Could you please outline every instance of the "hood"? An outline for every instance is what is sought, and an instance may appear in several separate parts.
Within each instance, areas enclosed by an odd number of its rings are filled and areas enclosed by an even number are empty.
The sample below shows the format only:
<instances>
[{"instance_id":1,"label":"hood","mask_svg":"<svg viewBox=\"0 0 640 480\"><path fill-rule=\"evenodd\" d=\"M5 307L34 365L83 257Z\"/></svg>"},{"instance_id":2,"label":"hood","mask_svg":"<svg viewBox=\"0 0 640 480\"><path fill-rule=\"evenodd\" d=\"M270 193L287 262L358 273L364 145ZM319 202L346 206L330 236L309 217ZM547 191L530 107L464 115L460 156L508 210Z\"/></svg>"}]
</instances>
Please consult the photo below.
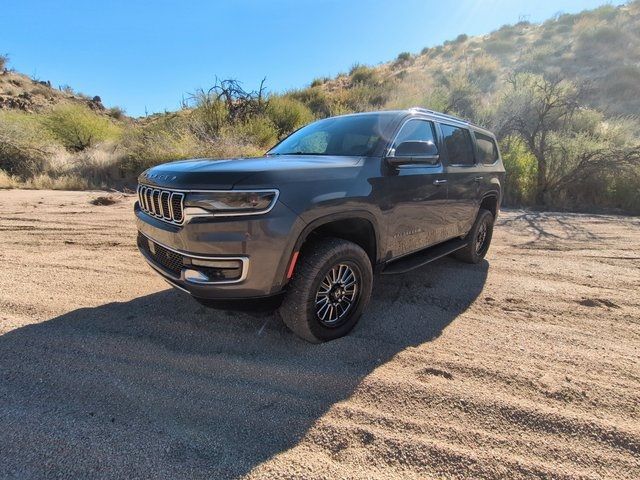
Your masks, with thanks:
<instances>
[{"instance_id":1,"label":"hood","mask_svg":"<svg viewBox=\"0 0 640 480\"><path fill-rule=\"evenodd\" d=\"M218 189L222 190L231 189L238 183L246 179L263 183L265 187L272 187L286 178L297 177L301 175L308 179L316 176L324 178L328 175L341 175L345 168L358 166L362 161L362 157L315 156L297 155L283 155L254 158L214 159L194 159L171 162L153 167L142 173L139 177L139 183L162 187L188 190L207 189Z\"/></svg>"}]
</instances>

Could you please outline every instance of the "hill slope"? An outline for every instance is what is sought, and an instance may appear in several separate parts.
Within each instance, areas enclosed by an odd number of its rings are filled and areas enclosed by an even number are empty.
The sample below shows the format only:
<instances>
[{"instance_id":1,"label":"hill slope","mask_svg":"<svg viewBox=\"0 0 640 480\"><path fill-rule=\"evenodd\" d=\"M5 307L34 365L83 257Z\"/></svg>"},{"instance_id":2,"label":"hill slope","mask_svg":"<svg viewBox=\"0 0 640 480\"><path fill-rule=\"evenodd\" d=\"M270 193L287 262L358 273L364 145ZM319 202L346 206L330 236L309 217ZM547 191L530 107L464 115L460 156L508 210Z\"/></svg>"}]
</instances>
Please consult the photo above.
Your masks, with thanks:
<instances>
[{"instance_id":1,"label":"hill slope","mask_svg":"<svg viewBox=\"0 0 640 480\"><path fill-rule=\"evenodd\" d=\"M480 95L482 105L489 105L509 76L517 72L527 72L566 79L581 87L585 103L609 116L624 115L637 116L640 112L640 2L635 1L621 7L605 6L573 15L567 14L559 15L541 24L522 22L515 25L507 25L485 36L471 37L462 34L453 40L432 48L426 48L418 54L401 53L396 60L376 67L354 66L349 75L341 75L334 79L319 79L310 84L335 97L340 104L342 90L364 85L386 82L376 98L370 97L372 107L394 108L429 104L433 107L471 117L476 114L471 105L465 105L456 97ZM448 104L445 97L446 90L455 90Z\"/></svg>"},{"instance_id":2,"label":"hill slope","mask_svg":"<svg viewBox=\"0 0 640 480\"><path fill-rule=\"evenodd\" d=\"M29 112L39 112L61 103L72 103L86 106L96 111L106 111L99 96L90 97L74 92L69 86L62 86L57 89L52 87L51 82L32 79L20 73L8 70L0 73L0 109L11 109Z\"/></svg>"}]
</instances>

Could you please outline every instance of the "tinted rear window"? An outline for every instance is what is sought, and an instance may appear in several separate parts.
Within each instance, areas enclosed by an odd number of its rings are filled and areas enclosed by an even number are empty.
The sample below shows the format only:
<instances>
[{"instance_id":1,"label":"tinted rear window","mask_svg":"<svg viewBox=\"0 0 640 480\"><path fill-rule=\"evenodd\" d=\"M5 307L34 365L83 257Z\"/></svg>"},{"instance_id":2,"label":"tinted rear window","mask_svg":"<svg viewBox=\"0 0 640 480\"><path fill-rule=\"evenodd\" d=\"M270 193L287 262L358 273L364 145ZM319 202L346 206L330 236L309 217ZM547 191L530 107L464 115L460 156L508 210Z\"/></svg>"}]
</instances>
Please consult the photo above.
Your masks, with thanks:
<instances>
[{"instance_id":1,"label":"tinted rear window","mask_svg":"<svg viewBox=\"0 0 640 480\"><path fill-rule=\"evenodd\" d=\"M442 124L443 139L447 151L449 163L451 165L472 165L475 163L471 138L468 130L463 128Z\"/></svg>"},{"instance_id":2,"label":"tinted rear window","mask_svg":"<svg viewBox=\"0 0 640 480\"><path fill-rule=\"evenodd\" d=\"M498 158L498 151L494 140L492 137L476 132L474 133L479 157L479 161L484 164L493 164Z\"/></svg>"}]
</instances>

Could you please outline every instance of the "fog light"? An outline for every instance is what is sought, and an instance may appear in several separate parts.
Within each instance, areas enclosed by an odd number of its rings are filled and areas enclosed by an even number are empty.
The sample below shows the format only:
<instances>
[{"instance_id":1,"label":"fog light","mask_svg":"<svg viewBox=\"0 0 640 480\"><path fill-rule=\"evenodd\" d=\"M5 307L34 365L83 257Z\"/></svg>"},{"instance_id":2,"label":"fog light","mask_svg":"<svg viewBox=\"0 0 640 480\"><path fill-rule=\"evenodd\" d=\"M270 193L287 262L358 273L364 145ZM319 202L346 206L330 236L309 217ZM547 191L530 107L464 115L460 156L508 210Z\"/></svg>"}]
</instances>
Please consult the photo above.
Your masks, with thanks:
<instances>
[{"instance_id":1,"label":"fog light","mask_svg":"<svg viewBox=\"0 0 640 480\"><path fill-rule=\"evenodd\" d=\"M185 280L197 283L208 282L210 278L203 273L199 271L190 269L184 269L184 276Z\"/></svg>"}]
</instances>

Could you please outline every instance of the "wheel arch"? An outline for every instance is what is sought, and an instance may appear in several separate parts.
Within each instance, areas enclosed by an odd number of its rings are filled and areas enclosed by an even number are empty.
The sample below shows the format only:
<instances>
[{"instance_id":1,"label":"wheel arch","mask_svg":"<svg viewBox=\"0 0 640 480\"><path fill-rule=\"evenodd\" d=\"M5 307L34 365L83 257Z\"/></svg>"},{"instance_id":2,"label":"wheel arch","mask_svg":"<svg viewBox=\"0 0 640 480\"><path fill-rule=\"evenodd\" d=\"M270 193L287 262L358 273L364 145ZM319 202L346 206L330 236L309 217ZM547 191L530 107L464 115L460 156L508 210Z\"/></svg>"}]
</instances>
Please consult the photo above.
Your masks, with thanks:
<instances>
[{"instance_id":1,"label":"wheel arch","mask_svg":"<svg viewBox=\"0 0 640 480\"><path fill-rule=\"evenodd\" d=\"M327 236L331 236L354 242L363 248L369 257L373 265L376 265L381 257L381 247L379 226L374 215L367 211L350 211L335 213L321 217L307 224L299 236L295 244L293 251L298 253L308 239L314 235Z\"/></svg>"},{"instance_id":2,"label":"wheel arch","mask_svg":"<svg viewBox=\"0 0 640 480\"><path fill-rule=\"evenodd\" d=\"M484 194L481 200L479 209L483 209L488 210L493 214L494 218L496 218L499 211L499 193L496 191L491 191Z\"/></svg>"}]
</instances>

